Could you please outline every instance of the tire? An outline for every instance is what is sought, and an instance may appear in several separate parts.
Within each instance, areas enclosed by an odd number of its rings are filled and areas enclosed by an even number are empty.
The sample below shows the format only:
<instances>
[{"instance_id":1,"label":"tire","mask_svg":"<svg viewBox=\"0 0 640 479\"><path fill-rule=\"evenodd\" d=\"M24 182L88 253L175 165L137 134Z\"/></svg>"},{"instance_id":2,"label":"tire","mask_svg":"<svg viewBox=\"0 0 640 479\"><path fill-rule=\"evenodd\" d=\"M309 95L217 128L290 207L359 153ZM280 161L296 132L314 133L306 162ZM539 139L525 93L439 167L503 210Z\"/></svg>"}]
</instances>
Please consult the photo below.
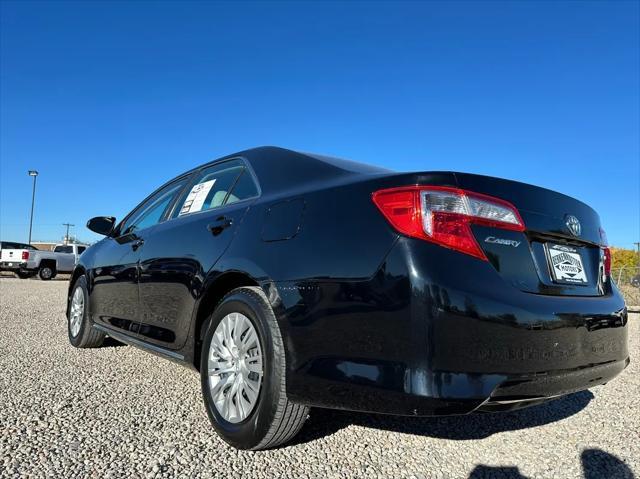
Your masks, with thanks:
<instances>
[{"instance_id":1,"label":"tire","mask_svg":"<svg viewBox=\"0 0 640 479\"><path fill-rule=\"evenodd\" d=\"M50 280L56 275L55 271L52 267L48 266L44 265L46 266L41 266L39 270L38 271L38 275L40 279L45 281Z\"/></svg>"},{"instance_id":2,"label":"tire","mask_svg":"<svg viewBox=\"0 0 640 479\"><path fill-rule=\"evenodd\" d=\"M640 287L640 275L636 275L638 276L634 276L631 281L631 285L634 287Z\"/></svg>"},{"instance_id":3,"label":"tire","mask_svg":"<svg viewBox=\"0 0 640 479\"><path fill-rule=\"evenodd\" d=\"M89 318L88 309L89 302L86 279L85 276L80 276L76 281L72 290L67 316L68 334L69 340L72 345L77 348L96 348L101 346L106 336L105 334L94 329ZM79 288L83 305L81 314L77 319L79 323L74 322L74 298Z\"/></svg>"},{"instance_id":4,"label":"tire","mask_svg":"<svg viewBox=\"0 0 640 479\"><path fill-rule=\"evenodd\" d=\"M200 368L202 393L207 413L216 432L229 444L240 449L258 450L272 448L288 442L299 432L308 415L309 407L290 402L286 395L286 360L283 342L275 316L263 291L257 287L241 287L233 290L222 299L204 326L205 330L201 353ZM239 313L244 316L242 320L245 328L247 318L256 332L259 346L252 350L261 352L262 362L262 375L256 403L244 419L228 420L216 407L212 390L212 382L219 379L210 379L209 372L210 346L219 325L232 313ZM225 386L218 390L229 393L235 385L229 387ZM243 337L249 337L248 331ZM213 364L231 364L226 362ZM237 368L235 374L239 374Z\"/></svg>"},{"instance_id":5,"label":"tire","mask_svg":"<svg viewBox=\"0 0 640 479\"><path fill-rule=\"evenodd\" d=\"M21 272L23 271L15 273L20 279L28 279L34 276L35 276L36 273L26 272Z\"/></svg>"}]
</instances>

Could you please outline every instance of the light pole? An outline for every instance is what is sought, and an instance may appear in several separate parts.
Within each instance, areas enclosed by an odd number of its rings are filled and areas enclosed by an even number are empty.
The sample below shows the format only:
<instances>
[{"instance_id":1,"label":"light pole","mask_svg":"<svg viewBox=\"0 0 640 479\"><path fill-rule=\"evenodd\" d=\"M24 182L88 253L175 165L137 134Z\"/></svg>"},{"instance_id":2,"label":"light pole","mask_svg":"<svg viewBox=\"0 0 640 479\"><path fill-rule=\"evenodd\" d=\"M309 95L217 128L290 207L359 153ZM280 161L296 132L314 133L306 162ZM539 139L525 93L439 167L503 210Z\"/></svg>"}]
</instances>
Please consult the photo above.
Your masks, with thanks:
<instances>
[{"instance_id":1,"label":"light pole","mask_svg":"<svg viewBox=\"0 0 640 479\"><path fill-rule=\"evenodd\" d=\"M32 199L30 219L29 234L28 244L32 243L31 242L32 230L32 226L34 206L35 199L36 179L39 173L35 170L29 170L28 175L33 177L33 182Z\"/></svg>"}]
</instances>

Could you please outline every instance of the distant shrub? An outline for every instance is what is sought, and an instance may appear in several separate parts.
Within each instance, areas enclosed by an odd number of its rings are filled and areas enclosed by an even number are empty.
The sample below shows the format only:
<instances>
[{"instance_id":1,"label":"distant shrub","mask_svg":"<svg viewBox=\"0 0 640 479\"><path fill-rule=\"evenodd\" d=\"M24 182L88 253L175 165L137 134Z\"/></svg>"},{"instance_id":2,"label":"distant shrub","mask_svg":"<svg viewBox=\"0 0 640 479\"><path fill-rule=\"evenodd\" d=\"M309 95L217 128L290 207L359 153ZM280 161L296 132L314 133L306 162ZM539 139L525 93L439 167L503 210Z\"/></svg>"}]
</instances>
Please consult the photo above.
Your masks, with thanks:
<instances>
[{"instance_id":1,"label":"distant shrub","mask_svg":"<svg viewBox=\"0 0 640 479\"><path fill-rule=\"evenodd\" d=\"M616 269L624 267L637 267L639 264L639 257L637 252L629 249L617 248L611 248L612 258L612 269Z\"/></svg>"}]
</instances>

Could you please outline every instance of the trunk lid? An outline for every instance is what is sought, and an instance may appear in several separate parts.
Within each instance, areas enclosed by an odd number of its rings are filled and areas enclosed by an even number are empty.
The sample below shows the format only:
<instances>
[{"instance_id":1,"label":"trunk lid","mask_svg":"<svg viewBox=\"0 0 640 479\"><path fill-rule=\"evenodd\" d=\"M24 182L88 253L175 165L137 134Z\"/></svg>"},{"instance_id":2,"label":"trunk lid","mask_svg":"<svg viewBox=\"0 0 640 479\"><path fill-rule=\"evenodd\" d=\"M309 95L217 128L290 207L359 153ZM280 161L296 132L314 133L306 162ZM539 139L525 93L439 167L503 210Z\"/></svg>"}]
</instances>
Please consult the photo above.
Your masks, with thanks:
<instances>
[{"instance_id":1,"label":"trunk lid","mask_svg":"<svg viewBox=\"0 0 640 479\"><path fill-rule=\"evenodd\" d=\"M521 290L539 294L593 296L605 294L607 285L603 281L603 256L600 219L597 213L584 203L563 194L543 188L519 182L491 177L462 173L454 173L457 186L462 189L495 197L509 202L516 207L525 224L525 232L510 231L499 228L477 225L472 227L475 238L490 262L504 279Z\"/></svg>"}]
</instances>

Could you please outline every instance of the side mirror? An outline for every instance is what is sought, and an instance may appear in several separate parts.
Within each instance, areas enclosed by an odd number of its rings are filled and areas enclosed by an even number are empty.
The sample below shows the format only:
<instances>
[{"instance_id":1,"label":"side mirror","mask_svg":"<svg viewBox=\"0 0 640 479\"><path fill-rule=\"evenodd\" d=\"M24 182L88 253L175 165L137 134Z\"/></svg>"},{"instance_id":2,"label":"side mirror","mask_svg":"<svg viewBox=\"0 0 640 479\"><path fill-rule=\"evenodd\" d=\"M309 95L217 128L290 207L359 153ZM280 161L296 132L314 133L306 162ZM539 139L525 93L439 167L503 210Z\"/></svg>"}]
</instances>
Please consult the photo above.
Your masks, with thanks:
<instances>
[{"instance_id":1,"label":"side mirror","mask_svg":"<svg viewBox=\"0 0 640 479\"><path fill-rule=\"evenodd\" d=\"M99 216L90 219L86 225L88 229L94 232L102 235L109 236L112 232L115 226L116 218L108 216Z\"/></svg>"}]
</instances>

